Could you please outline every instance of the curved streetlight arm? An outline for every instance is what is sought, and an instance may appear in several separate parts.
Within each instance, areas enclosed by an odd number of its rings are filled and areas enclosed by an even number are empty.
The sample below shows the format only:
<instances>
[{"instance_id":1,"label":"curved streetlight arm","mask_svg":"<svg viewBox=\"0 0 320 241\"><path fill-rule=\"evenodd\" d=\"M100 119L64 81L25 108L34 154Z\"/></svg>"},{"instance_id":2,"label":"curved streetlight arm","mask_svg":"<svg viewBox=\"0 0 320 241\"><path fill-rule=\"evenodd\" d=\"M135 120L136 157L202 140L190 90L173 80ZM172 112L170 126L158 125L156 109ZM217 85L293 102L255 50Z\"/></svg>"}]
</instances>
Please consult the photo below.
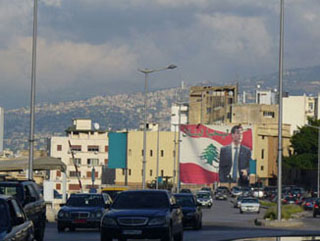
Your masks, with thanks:
<instances>
[{"instance_id":1,"label":"curved streetlight arm","mask_svg":"<svg viewBox=\"0 0 320 241\"><path fill-rule=\"evenodd\" d=\"M154 73L152 72L157 72L165 70L166 70L170 69L169 70L177 68L177 66L173 64L170 65L159 69L150 69L144 68L146 69L139 69L138 67L138 71L143 73L145 74Z\"/></svg>"}]
</instances>

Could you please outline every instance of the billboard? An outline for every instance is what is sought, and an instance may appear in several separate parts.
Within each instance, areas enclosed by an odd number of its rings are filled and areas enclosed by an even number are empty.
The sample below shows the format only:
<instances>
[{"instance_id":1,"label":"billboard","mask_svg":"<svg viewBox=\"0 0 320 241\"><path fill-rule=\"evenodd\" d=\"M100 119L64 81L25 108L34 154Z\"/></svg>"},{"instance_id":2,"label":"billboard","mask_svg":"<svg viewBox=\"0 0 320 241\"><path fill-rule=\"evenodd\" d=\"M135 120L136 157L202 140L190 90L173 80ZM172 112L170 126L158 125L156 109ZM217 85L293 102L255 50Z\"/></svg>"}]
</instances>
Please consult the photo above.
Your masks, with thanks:
<instances>
[{"instance_id":1,"label":"billboard","mask_svg":"<svg viewBox=\"0 0 320 241\"><path fill-rule=\"evenodd\" d=\"M252 144L252 130L250 126L246 126L236 125L232 126L220 125L205 125L200 124L196 125L180 125L181 136L180 161L180 179L182 183L203 184L208 184L216 182L227 183L237 183L240 185L247 185L249 181Z\"/></svg>"},{"instance_id":2,"label":"billboard","mask_svg":"<svg viewBox=\"0 0 320 241\"><path fill-rule=\"evenodd\" d=\"M127 135L126 131L125 133L110 132L108 135L109 140L108 161L108 168L126 168L127 162Z\"/></svg>"}]
</instances>

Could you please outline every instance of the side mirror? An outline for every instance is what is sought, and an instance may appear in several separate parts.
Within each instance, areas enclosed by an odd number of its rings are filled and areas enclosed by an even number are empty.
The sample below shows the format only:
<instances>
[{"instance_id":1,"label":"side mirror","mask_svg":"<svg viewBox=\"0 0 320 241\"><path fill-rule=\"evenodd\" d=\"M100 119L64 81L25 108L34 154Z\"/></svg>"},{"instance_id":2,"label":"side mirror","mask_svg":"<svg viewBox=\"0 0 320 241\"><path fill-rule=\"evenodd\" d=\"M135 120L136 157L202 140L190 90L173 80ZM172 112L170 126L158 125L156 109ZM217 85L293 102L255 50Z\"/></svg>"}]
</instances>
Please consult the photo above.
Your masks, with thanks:
<instances>
[{"instance_id":1,"label":"side mirror","mask_svg":"<svg viewBox=\"0 0 320 241\"><path fill-rule=\"evenodd\" d=\"M58 206L62 207L66 205L65 203L58 204L60 205Z\"/></svg>"},{"instance_id":2,"label":"side mirror","mask_svg":"<svg viewBox=\"0 0 320 241\"><path fill-rule=\"evenodd\" d=\"M105 209L109 209L111 205L110 203L105 203Z\"/></svg>"},{"instance_id":3,"label":"side mirror","mask_svg":"<svg viewBox=\"0 0 320 241\"><path fill-rule=\"evenodd\" d=\"M17 217L17 221L16 219L17 223L17 225L20 225L24 223L25 221L24 217Z\"/></svg>"}]
</instances>

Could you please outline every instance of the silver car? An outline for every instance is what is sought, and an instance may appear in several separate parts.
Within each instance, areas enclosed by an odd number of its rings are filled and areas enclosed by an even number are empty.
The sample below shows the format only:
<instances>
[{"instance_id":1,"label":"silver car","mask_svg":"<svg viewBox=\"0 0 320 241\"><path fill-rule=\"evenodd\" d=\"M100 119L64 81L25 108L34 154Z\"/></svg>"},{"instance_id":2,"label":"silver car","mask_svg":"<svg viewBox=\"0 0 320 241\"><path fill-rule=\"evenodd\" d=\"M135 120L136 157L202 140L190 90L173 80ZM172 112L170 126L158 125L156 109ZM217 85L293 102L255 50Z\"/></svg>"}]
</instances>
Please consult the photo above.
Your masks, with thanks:
<instances>
[{"instance_id":1,"label":"silver car","mask_svg":"<svg viewBox=\"0 0 320 241\"><path fill-rule=\"evenodd\" d=\"M249 212L254 212L259 213L260 211L260 204L258 199L256 198L243 198L240 204L240 213Z\"/></svg>"}]
</instances>

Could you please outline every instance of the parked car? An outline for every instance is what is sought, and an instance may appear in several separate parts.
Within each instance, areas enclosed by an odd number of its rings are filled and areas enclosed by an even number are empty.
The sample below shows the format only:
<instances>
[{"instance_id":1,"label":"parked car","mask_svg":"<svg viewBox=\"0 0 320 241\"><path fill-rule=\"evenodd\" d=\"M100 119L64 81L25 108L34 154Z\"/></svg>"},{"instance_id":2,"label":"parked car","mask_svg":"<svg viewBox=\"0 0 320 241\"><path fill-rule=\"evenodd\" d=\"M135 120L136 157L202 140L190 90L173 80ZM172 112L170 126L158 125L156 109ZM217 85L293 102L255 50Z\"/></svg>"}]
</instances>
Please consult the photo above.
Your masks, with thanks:
<instances>
[{"instance_id":1,"label":"parked car","mask_svg":"<svg viewBox=\"0 0 320 241\"><path fill-rule=\"evenodd\" d=\"M194 195L186 193L181 193L177 194L174 194L177 204L181 207L183 214L183 227L187 227L191 226L193 229L197 230L202 228L202 211L200 206L197 202Z\"/></svg>"},{"instance_id":2,"label":"parked car","mask_svg":"<svg viewBox=\"0 0 320 241\"><path fill-rule=\"evenodd\" d=\"M0 222L0 240L10 240L29 241L33 240L34 236L34 229L32 221L28 220L19 201L15 200L12 196L0 195L0 211L1 215Z\"/></svg>"},{"instance_id":3,"label":"parked car","mask_svg":"<svg viewBox=\"0 0 320 241\"><path fill-rule=\"evenodd\" d=\"M286 196L282 201L283 204L296 204L296 202L297 198L292 196Z\"/></svg>"},{"instance_id":4,"label":"parked car","mask_svg":"<svg viewBox=\"0 0 320 241\"><path fill-rule=\"evenodd\" d=\"M101 241L110 241L114 238L122 240L131 239L160 239L163 241L170 241L174 238L175 241L183 241L183 224L182 220L183 216L182 211L179 205L177 205L175 197L165 190L136 190L134 191L125 191L120 193L114 201L110 208L102 218L101 227Z\"/></svg>"},{"instance_id":5,"label":"parked car","mask_svg":"<svg viewBox=\"0 0 320 241\"><path fill-rule=\"evenodd\" d=\"M243 198L246 198L243 196L238 196L234 202L234 208L240 208L240 205Z\"/></svg>"},{"instance_id":6,"label":"parked car","mask_svg":"<svg viewBox=\"0 0 320 241\"><path fill-rule=\"evenodd\" d=\"M104 193L100 194L80 193L78 194L72 194L65 205L62 205L62 207L59 211L57 217L57 228L59 232L63 232L68 227L72 232L77 228L100 228L100 224L102 216L105 212L106 206L112 202L111 197Z\"/></svg>"},{"instance_id":7,"label":"parked car","mask_svg":"<svg viewBox=\"0 0 320 241\"><path fill-rule=\"evenodd\" d=\"M210 193L211 195L212 196L213 196L213 192L211 188L209 187L203 187L202 186L201 191L206 191Z\"/></svg>"},{"instance_id":8,"label":"parked car","mask_svg":"<svg viewBox=\"0 0 320 241\"><path fill-rule=\"evenodd\" d=\"M219 186L219 188L218 186L215 192L216 192L216 193L220 191L222 191L228 194L230 193L230 189L229 191L228 187L223 186Z\"/></svg>"},{"instance_id":9,"label":"parked car","mask_svg":"<svg viewBox=\"0 0 320 241\"><path fill-rule=\"evenodd\" d=\"M237 197L241 195L242 195L242 191L240 187L234 186L236 187L232 187L231 192L231 196L233 197Z\"/></svg>"},{"instance_id":10,"label":"parked car","mask_svg":"<svg viewBox=\"0 0 320 241\"><path fill-rule=\"evenodd\" d=\"M315 217L320 214L320 199L318 199L314 202L313 209L313 217Z\"/></svg>"},{"instance_id":11,"label":"parked car","mask_svg":"<svg viewBox=\"0 0 320 241\"><path fill-rule=\"evenodd\" d=\"M10 195L20 202L26 215L33 223L35 231L35 239L38 241L42 241L44 236L45 229L46 223L46 207L38 186L35 182L28 180L7 180L0 183L0 194Z\"/></svg>"},{"instance_id":12,"label":"parked car","mask_svg":"<svg viewBox=\"0 0 320 241\"><path fill-rule=\"evenodd\" d=\"M264 193L263 189L259 188L255 188L253 191L253 197L258 198L263 198L264 197Z\"/></svg>"},{"instance_id":13,"label":"parked car","mask_svg":"<svg viewBox=\"0 0 320 241\"><path fill-rule=\"evenodd\" d=\"M260 204L258 199L256 198L243 198L240 204L240 213L249 212L254 212L259 213L260 211Z\"/></svg>"},{"instance_id":14,"label":"parked car","mask_svg":"<svg viewBox=\"0 0 320 241\"><path fill-rule=\"evenodd\" d=\"M204 191L198 191L196 195L197 201L197 202L203 206L205 206L209 208L211 208L211 207L213 203L212 197L210 192Z\"/></svg>"}]
</instances>

